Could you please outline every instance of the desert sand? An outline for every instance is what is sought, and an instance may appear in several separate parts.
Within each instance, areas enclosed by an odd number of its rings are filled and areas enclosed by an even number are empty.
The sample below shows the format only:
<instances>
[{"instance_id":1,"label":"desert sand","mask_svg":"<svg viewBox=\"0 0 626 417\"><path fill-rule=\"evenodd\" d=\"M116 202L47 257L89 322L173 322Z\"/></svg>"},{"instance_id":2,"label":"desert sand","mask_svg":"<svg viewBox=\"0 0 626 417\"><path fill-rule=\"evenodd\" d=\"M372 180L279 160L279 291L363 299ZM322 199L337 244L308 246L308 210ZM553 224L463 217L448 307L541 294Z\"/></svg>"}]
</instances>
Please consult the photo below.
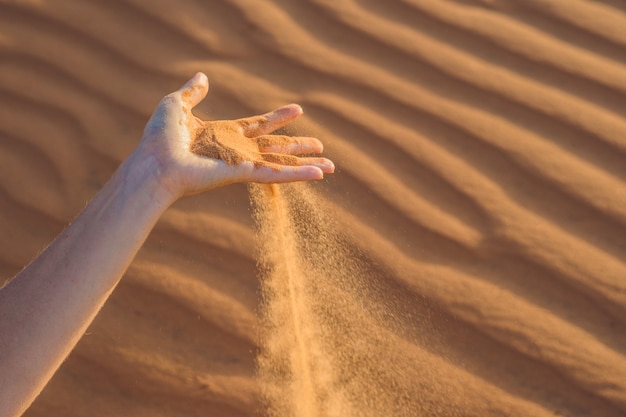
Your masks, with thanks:
<instances>
[{"instance_id":1,"label":"desert sand","mask_svg":"<svg viewBox=\"0 0 626 417\"><path fill-rule=\"evenodd\" d=\"M301 415L548 416L626 416L626 3L620 0L202 0L1 0L0 9L0 282L14 275L68 224L137 144L146 121L161 97L201 70L210 78L209 96L193 113L208 121L256 115L288 103L302 104L305 114L282 133L319 137L338 170L320 183L280 187L273 211L258 211L243 184L180 200L164 215L130 269L81 342L27 413L26 417L205 416ZM266 287L280 267L268 272L267 263L297 261L300 269L289 271L292 304L275 304ZM273 355L289 353L303 372L297 375ZM291 326L271 328L282 320Z\"/></svg>"}]
</instances>

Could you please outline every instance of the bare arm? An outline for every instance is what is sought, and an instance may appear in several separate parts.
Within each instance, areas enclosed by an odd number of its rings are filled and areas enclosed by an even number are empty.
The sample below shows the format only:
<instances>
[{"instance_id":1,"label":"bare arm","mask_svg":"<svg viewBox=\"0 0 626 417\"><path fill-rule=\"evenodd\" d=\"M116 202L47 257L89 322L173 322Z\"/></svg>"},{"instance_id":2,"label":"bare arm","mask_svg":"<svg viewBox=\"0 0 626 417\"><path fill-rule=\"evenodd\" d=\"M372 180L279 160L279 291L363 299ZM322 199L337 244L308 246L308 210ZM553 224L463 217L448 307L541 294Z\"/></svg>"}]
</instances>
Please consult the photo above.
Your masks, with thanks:
<instances>
[{"instance_id":1,"label":"bare arm","mask_svg":"<svg viewBox=\"0 0 626 417\"><path fill-rule=\"evenodd\" d=\"M294 158L278 159L289 165L278 165L276 156L268 157L264 153L296 154L307 152L322 152L321 144L314 138L294 138L287 142L284 137L274 137L268 134L301 114L299 106L287 106L262 116L227 122L239 139L253 141L259 150L246 161L233 165L193 154L189 151L194 132L208 124L194 117L190 110L206 96L208 83L204 74L197 74L188 83L162 100L145 129L141 144L118 169L110 180L82 212L50 246L25 269L0 290L0 416L18 416L25 411L78 341L119 281L161 214L179 197L204 191L234 182L280 182L321 179L324 172L333 172L332 162L322 158Z\"/></svg>"}]
</instances>

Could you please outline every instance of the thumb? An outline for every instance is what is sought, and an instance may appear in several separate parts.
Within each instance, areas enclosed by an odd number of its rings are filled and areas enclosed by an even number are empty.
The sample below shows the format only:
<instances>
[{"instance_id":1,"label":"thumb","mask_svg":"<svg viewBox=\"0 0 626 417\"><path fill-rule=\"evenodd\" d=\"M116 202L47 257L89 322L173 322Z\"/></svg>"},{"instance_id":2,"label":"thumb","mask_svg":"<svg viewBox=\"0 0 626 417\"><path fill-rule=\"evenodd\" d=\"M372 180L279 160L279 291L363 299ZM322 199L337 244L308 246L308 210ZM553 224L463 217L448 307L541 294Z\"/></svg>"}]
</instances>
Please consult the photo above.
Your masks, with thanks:
<instances>
[{"instance_id":1,"label":"thumb","mask_svg":"<svg viewBox=\"0 0 626 417\"><path fill-rule=\"evenodd\" d=\"M207 76L203 72L198 72L179 89L178 92L181 96L184 105L187 109L191 109L201 102L206 96L208 92L209 85Z\"/></svg>"}]
</instances>

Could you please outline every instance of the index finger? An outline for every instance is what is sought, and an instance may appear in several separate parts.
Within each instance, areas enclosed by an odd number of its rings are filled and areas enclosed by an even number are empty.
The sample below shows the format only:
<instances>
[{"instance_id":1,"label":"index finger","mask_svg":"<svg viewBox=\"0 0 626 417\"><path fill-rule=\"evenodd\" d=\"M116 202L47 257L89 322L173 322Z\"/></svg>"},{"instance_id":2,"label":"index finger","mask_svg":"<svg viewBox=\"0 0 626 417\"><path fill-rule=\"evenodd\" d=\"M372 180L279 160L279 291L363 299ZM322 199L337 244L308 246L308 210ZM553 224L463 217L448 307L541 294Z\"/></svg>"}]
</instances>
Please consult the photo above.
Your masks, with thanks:
<instances>
[{"instance_id":1,"label":"index finger","mask_svg":"<svg viewBox=\"0 0 626 417\"><path fill-rule=\"evenodd\" d=\"M277 109L265 114L236 120L236 121L241 127L245 136L250 138L268 134L281 127L289 123L303 113L302 108L296 104L291 104Z\"/></svg>"}]
</instances>

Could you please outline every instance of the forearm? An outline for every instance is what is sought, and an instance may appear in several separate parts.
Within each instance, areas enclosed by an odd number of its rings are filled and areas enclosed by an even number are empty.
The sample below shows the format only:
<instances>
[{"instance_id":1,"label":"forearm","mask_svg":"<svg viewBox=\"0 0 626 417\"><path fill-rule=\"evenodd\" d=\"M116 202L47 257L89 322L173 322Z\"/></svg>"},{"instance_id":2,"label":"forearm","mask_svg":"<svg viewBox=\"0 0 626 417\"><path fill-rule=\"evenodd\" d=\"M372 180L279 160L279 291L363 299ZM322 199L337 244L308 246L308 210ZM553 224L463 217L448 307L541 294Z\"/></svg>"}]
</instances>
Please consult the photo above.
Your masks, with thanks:
<instances>
[{"instance_id":1,"label":"forearm","mask_svg":"<svg viewBox=\"0 0 626 417\"><path fill-rule=\"evenodd\" d=\"M131 156L116 172L112 178L72 223L42 254L0 291L0 416L19 416L32 401L75 345L118 282L161 214L173 200L159 184L152 172L155 167L149 158L138 158L135 164Z\"/></svg>"}]
</instances>

